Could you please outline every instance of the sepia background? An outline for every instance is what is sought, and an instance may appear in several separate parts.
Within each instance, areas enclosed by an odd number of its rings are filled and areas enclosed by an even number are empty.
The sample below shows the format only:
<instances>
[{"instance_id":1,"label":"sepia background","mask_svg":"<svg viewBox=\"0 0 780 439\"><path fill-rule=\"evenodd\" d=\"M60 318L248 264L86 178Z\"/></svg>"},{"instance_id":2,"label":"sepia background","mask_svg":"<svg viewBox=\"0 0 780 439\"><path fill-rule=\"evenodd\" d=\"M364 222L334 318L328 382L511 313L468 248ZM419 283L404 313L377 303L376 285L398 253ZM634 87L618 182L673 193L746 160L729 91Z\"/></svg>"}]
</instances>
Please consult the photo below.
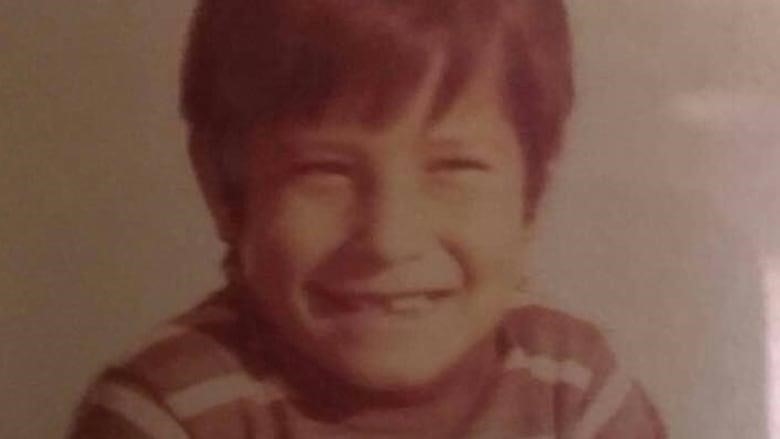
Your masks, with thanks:
<instances>
[{"instance_id":1,"label":"sepia background","mask_svg":"<svg viewBox=\"0 0 780 439\"><path fill-rule=\"evenodd\" d=\"M541 219L534 277L539 292L565 307L600 323L627 365L649 390L676 438L753 439L780 438L780 389L780 349L773 350L772 335L780 313L780 94L780 2L769 0L571 0L570 4L577 54L578 106L572 121L569 144ZM73 408L89 379L111 358L157 322L191 304L219 284L218 262L221 255L186 161L183 127L177 116L178 63L193 0L80 0L0 0L0 225L0 438L62 438Z\"/></svg>"}]
</instances>

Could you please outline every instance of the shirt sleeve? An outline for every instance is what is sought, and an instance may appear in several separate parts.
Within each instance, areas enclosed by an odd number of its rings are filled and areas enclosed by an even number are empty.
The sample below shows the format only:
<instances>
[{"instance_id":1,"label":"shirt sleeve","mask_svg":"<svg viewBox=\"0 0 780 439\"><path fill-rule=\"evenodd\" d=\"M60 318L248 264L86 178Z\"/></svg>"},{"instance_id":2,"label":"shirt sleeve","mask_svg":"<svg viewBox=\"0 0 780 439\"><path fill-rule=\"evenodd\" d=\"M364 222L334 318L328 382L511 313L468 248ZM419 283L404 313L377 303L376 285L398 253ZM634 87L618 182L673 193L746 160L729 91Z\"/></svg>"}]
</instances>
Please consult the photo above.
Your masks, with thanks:
<instances>
[{"instance_id":1,"label":"shirt sleeve","mask_svg":"<svg viewBox=\"0 0 780 439\"><path fill-rule=\"evenodd\" d=\"M523 306L513 311L504 322L505 333L509 344L514 351L518 349L525 354L517 364L538 369L536 374L546 379L557 378L553 393L553 421L556 437L568 439L664 439L668 437L663 423L656 410L642 389L621 366L607 338L595 325L542 303Z\"/></svg>"},{"instance_id":2,"label":"shirt sleeve","mask_svg":"<svg viewBox=\"0 0 780 439\"><path fill-rule=\"evenodd\" d=\"M70 439L190 439L190 437L168 410L149 393L145 391L139 386L107 378L100 380L90 388L77 413L74 425L68 437Z\"/></svg>"},{"instance_id":3,"label":"shirt sleeve","mask_svg":"<svg viewBox=\"0 0 780 439\"><path fill-rule=\"evenodd\" d=\"M584 409L573 430L572 439L667 439L667 434L664 425L654 406L650 402L643 389L622 370L616 367L611 369L603 380L598 380L599 386L590 392L592 396L587 399Z\"/></svg>"},{"instance_id":4,"label":"shirt sleeve","mask_svg":"<svg viewBox=\"0 0 780 439\"><path fill-rule=\"evenodd\" d=\"M635 384L614 415L606 421L596 435L596 439L613 439L630 437L640 439L666 439L668 436L665 428L656 410L649 401L642 389Z\"/></svg>"}]
</instances>

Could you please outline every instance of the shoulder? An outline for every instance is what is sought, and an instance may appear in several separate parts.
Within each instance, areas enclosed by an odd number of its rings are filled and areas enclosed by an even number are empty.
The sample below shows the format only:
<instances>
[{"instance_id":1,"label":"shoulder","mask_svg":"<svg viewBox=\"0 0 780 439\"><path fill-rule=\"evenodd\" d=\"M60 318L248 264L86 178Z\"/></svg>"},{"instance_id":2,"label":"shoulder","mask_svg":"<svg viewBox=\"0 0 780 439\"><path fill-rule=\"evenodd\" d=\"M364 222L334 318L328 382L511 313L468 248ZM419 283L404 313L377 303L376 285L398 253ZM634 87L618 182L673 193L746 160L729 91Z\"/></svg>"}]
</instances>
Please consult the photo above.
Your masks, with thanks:
<instances>
[{"instance_id":1,"label":"shoulder","mask_svg":"<svg viewBox=\"0 0 780 439\"><path fill-rule=\"evenodd\" d=\"M629 437L657 439L665 437L664 428L656 411L641 388L621 366L606 338L596 325L546 304L529 304L512 310L508 315L503 326L506 341L507 353L505 366L507 373L517 376L524 376L541 386L548 388L553 402L553 417L557 424L556 429L567 432L577 438L608 438Z\"/></svg>"},{"instance_id":2,"label":"shoulder","mask_svg":"<svg viewBox=\"0 0 780 439\"><path fill-rule=\"evenodd\" d=\"M221 434L236 434L233 430L241 428L241 418L248 403L266 404L281 396L267 370L251 361L245 349L247 345L237 302L226 292L219 292L191 310L157 328L133 347L118 361L111 365L89 390L76 421L74 437L115 437L117 430L138 431L139 435L128 435L128 437L188 438L191 431L208 431ZM78 432L107 425L112 433L101 436L83 435Z\"/></svg>"},{"instance_id":3,"label":"shoulder","mask_svg":"<svg viewBox=\"0 0 780 439\"><path fill-rule=\"evenodd\" d=\"M113 365L112 369L120 371L141 380L149 387L161 394L170 394L222 375L246 370L243 359L242 334L238 309L231 297L225 292L219 292L189 311L154 329L133 346Z\"/></svg>"},{"instance_id":4,"label":"shoulder","mask_svg":"<svg viewBox=\"0 0 780 439\"><path fill-rule=\"evenodd\" d=\"M546 304L533 304L512 309L505 319L503 327L509 351L517 353L521 352L531 357L546 358L553 362L576 364L592 373L614 367L615 359L606 339L594 324Z\"/></svg>"},{"instance_id":5,"label":"shoulder","mask_svg":"<svg viewBox=\"0 0 780 439\"><path fill-rule=\"evenodd\" d=\"M538 388L543 389L566 407L566 416L575 416L588 399L592 398L596 388L600 387L609 376L617 372L617 362L605 339L595 325L545 304L533 304L512 309L506 317L502 326L505 353L504 368L507 376L526 380Z\"/></svg>"}]
</instances>

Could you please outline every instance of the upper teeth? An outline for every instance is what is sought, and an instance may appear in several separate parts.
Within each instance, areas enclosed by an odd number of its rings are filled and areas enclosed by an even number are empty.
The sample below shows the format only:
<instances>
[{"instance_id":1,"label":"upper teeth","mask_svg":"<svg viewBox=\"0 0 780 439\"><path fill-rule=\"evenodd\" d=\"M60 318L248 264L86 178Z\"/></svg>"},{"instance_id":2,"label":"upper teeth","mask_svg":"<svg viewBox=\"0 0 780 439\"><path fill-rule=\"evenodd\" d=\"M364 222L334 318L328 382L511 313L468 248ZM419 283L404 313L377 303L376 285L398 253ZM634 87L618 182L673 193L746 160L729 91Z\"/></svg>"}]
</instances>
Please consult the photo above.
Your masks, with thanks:
<instances>
[{"instance_id":1,"label":"upper teeth","mask_svg":"<svg viewBox=\"0 0 780 439\"><path fill-rule=\"evenodd\" d=\"M447 290L431 290L414 293L383 294L366 292L362 293L340 293L338 289L331 290L323 289L316 292L315 296L325 300L325 303L339 307L344 310L357 310L363 308L377 308L390 313L416 313L426 311L434 307L435 302L450 295Z\"/></svg>"}]
</instances>

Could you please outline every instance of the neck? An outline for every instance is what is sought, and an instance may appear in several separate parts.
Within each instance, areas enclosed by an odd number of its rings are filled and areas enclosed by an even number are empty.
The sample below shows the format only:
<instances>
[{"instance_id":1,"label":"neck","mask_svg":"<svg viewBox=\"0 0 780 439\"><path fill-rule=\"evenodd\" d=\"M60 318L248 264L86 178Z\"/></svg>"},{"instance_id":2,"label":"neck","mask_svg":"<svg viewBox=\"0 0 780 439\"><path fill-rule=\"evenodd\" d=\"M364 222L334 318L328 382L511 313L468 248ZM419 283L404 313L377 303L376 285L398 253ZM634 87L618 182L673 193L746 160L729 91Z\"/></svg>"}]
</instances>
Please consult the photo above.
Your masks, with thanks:
<instances>
[{"instance_id":1,"label":"neck","mask_svg":"<svg viewBox=\"0 0 780 439\"><path fill-rule=\"evenodd\" d=\"M273 362L269 366L280 374L292 388L296 397L294 404L308 418L327 423L340 423L357 430L393 430L410 437L415 436L429 437L428 432L453 431L473 417L491 388L497 380L500 369L500 348L497 333L493 332L461 357L458 362L432 383L412 389L388 391L361 388L342 379L337 375L319 366L305 355L292 347L270 327L255 324L255 336L262 351L257 353L259 358Z\"/></svg>"}]
</instances>

